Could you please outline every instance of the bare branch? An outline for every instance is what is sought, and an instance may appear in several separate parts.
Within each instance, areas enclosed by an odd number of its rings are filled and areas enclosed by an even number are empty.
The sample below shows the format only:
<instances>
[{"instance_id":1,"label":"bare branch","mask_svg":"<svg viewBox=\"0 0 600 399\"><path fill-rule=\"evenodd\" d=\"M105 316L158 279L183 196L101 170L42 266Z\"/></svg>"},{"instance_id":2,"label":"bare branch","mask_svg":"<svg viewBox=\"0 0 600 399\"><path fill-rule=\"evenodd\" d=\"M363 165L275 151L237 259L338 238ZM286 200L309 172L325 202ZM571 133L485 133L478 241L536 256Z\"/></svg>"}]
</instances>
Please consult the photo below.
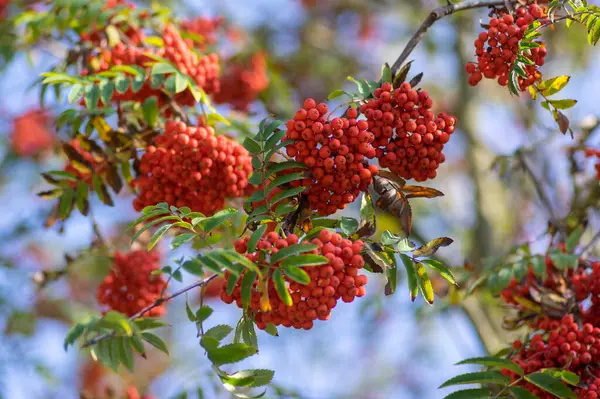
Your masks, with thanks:
<instances>
[{"instance_id":1,"label":"bare branch","mask_svg":"<svg viewBox=\"0 0 600 399\"><path fill-rule=\"evenodd\" d=\"M154 303L146 307L130 317L130 320L134 320L137 318L141 317L156 307L177 297L195 288L207 285L209 282L218 276L218 274L214 274L203 280L199 280L192 284L188 286L183 288L167 297L162 297L155 300ZM116 334L114 333L108 333L97 336L90 340L84 343L81 347L83 349L96 344L101 341Z\"/></svg>"},{"instance_id":2,"label":"bare branch","mask_svg":"<svg viewBox=\"0 0 600 399\"><path fill-rule=\"evenodd\" d=\"M411 53L416 47L427 31L436 21L444 17L459 11L477 8L497 6L505 6L507 3L513 5L517 0L472 0L470 1L465 1L460 3L452 4L437 8L430 12L427 17L409 41L400 55L396 60L391 68L393 74L396 74Z\"/></svg>"}]
</instances>

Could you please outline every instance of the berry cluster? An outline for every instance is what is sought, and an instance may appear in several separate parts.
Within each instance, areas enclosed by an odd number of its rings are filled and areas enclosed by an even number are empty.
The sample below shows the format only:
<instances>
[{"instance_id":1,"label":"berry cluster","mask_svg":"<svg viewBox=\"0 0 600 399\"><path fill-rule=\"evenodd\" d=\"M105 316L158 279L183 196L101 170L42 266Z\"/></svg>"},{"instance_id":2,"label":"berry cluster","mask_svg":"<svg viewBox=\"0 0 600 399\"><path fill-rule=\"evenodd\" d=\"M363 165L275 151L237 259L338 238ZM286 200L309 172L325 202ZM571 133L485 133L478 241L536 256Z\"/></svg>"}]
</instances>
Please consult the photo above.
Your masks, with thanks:
<instances>
[{"instance_id":1,"label":"berry cluster","mask_svg":"<svg viewBox=\"0 0 600 399\"><path fill-rule=\"evenodd\" d=\"M416 91L408 82L404 82L395 90L391 83L384 83L374 93L375 98L361 106L361 111L368 120L368 128L375 136L376 153L381 167L386 168L404 178L420 181L436 177L438 166L445 161L445 157L442 153L443 147L449 140L455 128L456 118L443 112L436 117L431 110L433 102L426 91Z\"/></svg>"},{"instance_id":2,"label":"berry cluster","mask_svg":"<svg viewBox=\"0 0 600 399\"><path fill-rule=\"evenodd\" d=\"M578 387L574 389L578 398L591 399L597 399L600 395L600 369L597 365L600 360L600 328L595 327L591 324L587 323L581 327L575 321L573 315L566 315L559 321L553 322L552 329L547 330L547 334L535 334L526 346L519 340L515 341L512 346L518 352L510 359L523 368L526 374L537 372L544 368L553 368L566 369L578 375L581 381ZM556 397L528 382L517 382L516 385L521 385L541 399L551 399ZM511 371L503 370L504 374L511 377L514 382L522 377Z\"/></svg>"},{"instance_id":3,"label":"berry cluster","mask_svg":"<svg viewBox=\"0 0 600 399\"><path fill-rule=\"evenodd\" d=\"M31 110L17 117L13 121L13 129L11 137L11 147L16 154L23 157L28 157L36 155L52 147L56 140L56 136L51 130L51 121L47 113L42 110Z\"/></svg>"},{"instance_id":4,"label":"berry cluster","mask_svg":"<svg viewBox=\"0 0 600 399\"><path fill-rule=\"evenodd\" d=\"M496 12L496 16L490 19L488 31L480 33L474 43L476 51L477 61L468 63L464 68L469 75L469 85L476 86L484 77L490 79L497 79L500 85L507 86L510 70L517 57L519 50L519 43L531 23L546 16L543 8L536 4L517 8L515 17L504 10ZM538 42L540 46L521 53L534 63L523 67L528 78L518 77L519 90L524 90L539 79L541 75L538 70L544 63L544 58L547 52L543 42Z\"/></svg>"},{"instance_id":5,"label":"berry cluster","mask_svg":"<svg viewBox=\"0 0 600 399\"><path fill-rule=\"evenodd\" d=\"M266 71L266 58L264 53L256 53L250 57L245 61L239 61L229 60L221 78L220 87L220 91L213 96L214 101L218 104L227 103L232 105L235 110L242 111L247 111L248 107L269 84L269 80Z\"/></svg>"},{"instance_id":6,"label":"berry cluster","mask_svg":"<svg viewBox=\"0 0 600 399\"><path fill-rule=\"evenodd\" d=\"M334 214L338 209L343 209L357 198L361 191L366 191L373 180L373 176L379 173L377 166L368 164L366 159L375 158L376 151L372 144L376 137L368 130L368 123L363 120L357 120L358 110L351 108L346 113L346 117L338 118L328 121L325 116L329 107L323 103L318 104L312 99L305 99L303 108L297 111L293 119L287 122L286 140L293 140L294 143L286 147L287 155L307 165L312 177L312 183L307 192L308 204L322 215Z\"/></svg>"},{"instance_id":7,"label":"berry cluster","mask_svg":"<svg viewBox=\"0 0 600 399\"><path fill-rule=\"evenodd\" d=\"M200 44L196 43L196 45L199 49L204 50L209 46L213 45L218 42L217 35L218 31L223 27L224 22L224 18L220 17L216 18L198 17L197 18L181 22L182 29L200 36L202 40Z\"/></svg>"},{"instance_id":8,"label":"berry cluster","mask_svg":"<svg viewBox=\"0 0 600 399\"><path fill-rule=\"evenodd\" d=\"M224 136L216 136L213 127L191 127L182 122L168 120L165 125L165 134L155 137L154 144L148 147L141 159L140 167L141 175L134 182L139 189L138 197L133 201L134 208L138 211L149 205L165 202L178 207L187 206L195 212L211 215L224 208L226 198L242 197L250 193L252 187L248 182L248 178L252 171L251 158L247 150L234 140Z\"/></svg>"},{"instance_id":9,"label":"berry cluster","mask_svg":"<svg viewBox=\"0 0 600 399\"><path fill-rule=\"evenodd\" d=\"M345 302L352 302L355 297L362 297L365 293L366 276L357 273L365 265L361 254L364 245L362 241L353 242L327 230L322 230L317 238L310 242L318 246L312 253L324 255L330 262L324 265L303 268L311 278L309 285L302 285L286 277L287 288L294 304L286 306L280 299L271 280L268 281L267 291L269 306L265 307L258 288L259 282L254 282L249 307L259 329L265 329L269 323L308 330L313 327L314 320L328 320L331 312L340 298ZM249 236L235 242L235 250L261 266L260 253L272 254L284 248L298 243L298 237L292 234L284 238L275 232L269 232L258 243L256 252L247 254ZM227 303L235 302L241 309L242 305L240 276L231 296L227 292L227 282L222 283L221 299ZM265 273L269 266L265 265Z\"/></svg>"},{"instance_id":10,"label":"berry cluster","mask_svg":"<svg viewBox=\"0 0 600 399\"><path fill-rule=\"evenodd\" d=\"M106 167L104 159L98 158L82 147L81 142L77 139L73 139L70 143L71 147L75 149L88 164L92 166L91 170L85 165L81 166L76 162L70 160L64 170L73 174L88 185L92 184L92 179L93 173L102 173Z\"/></svg>"},{"instance_id":11,"label":"berry cluster","mask_svg":"<svg viewBox=\"0 0 600 399\"><path fill-rule=\"evenodd\" d=\"M589 158L594 157L596 157L597 160L595 165L594 165L596 172L596 179L600 181L600 150L596 150L591 148L587 148L585 151L585 156Z\"/></svg>"},{"instance_id":12,"label":"berry cluster","mask_svg":"<svg viewBox=\"0 0 600 399\"><path fill-rule=\"evenodd\" d=\"M166 282L161 275L152 275L153 271L160 269L159 256L156 252L149 252L138 250L124 254L119 252L115 253L113 267L110 273L103 281L98 288L97 293L98 302L110 309L118 311L128 316L132 316L141 310L150 305L158 298L165 287ZM157 317L166 313L165 305L158 305L148 312L145 316Z\"/></svg>"},{"instance_id":13,"label":"berry cluster","mask_svg":"<svg viewBox=\"0 0 600 399\"><path fill-rule=\"evenodd\" d=\"M190 39L184 40L175 27L169 25L164 28L163 35L164 47L156 49L120 43L110 50L103 50L100 54L100 58L98 71L104 71L115 65L135 65L147 68L147 64L153 62L148 53L164 58L172 63L183 73L191 77L199 87L209 94L218 92L220 87L219 78L220 67L218 54L213 53L199 56L192 50L193 44ZM142 88L135 93L131 88L123 94L115 91L112 98L113 101L136 101L141 102L152 95L158 98L160 108L169 101L161 90L152 88L149 76ZM174 98L179 105L193 106L196 102L190 90L186 89ZM84 70L84 74L89 73Z\"/></svg>"},{"instance_id":14,"label":"berry cluster","mask_svg":"<svg viewBox=\"0 0 600 399\"><path fill-rule=\"evenodd\" d=\"M117 26L125 35L130 43L137 45L142 44L145 39L145 35L143 31L137 27L133 26L126 21L121 20L116 22L113 15L111 18L111 24ZM91 31L79 33L80 40L85 43L89 43L93 47L97 47L102 45L103 41L106 41L106 36L105 27L99 27L96 24ZM135 9L135 4L129 2L125 0L107 0L104 5L103 10L111 10L119 6L127 8L131 10ZM142 12L139 17L145 17L148 13Z\"/></svg>"}]
</instances>

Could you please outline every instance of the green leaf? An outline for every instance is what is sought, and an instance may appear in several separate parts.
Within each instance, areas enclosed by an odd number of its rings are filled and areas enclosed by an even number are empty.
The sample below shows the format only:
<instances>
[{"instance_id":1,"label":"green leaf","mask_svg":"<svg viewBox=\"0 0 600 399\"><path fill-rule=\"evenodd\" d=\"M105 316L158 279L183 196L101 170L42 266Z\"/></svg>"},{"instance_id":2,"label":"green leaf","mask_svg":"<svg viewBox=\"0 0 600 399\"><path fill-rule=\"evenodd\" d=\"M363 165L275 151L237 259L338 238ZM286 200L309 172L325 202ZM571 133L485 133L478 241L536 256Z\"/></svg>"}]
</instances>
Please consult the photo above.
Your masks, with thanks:
<instances>
[{"instance_id":1,"label":"green leaf","mask_svg":"<svg viewBox=\"0 0 600 399\"><path fill-rule=\"evenodd\" d=\"M557 93L561 90L567 85L570 80L570 76L565 75L561 75L544 81L537 86L542 92L543 95L547 97Z\"/></svg>"},{"instance_id":2,"label":"green leaf","mask_svg":"<svg viewBox=\"0 0 600 399\"><path fill-rule=\"evenodd\" d=\"M433 289L432 284L427 274L426 268L424 267L422 263L418 262L416 265L417 281L418 285L423 297L429 304L433 304L434 300L434 293Z\"/></svg>"},{"instance_id":3,"label":"green leaf","mask_svg":"<svg viewBox=\"0 0 600 399\"><path fill-rule=\"evenodd\" d=\"M532 258L532 264L534 273L537 277L541 277L544 281L546 278L547 271L546 267L545 258L541 256L536 256Z\"/></svg>"},{"instance_id":4,"label":"green leaf","mask_svg":"<svg viewBox=\"0 0 600 399\"><path fill-rule=\"evenodd\" d=\"M323 256L314 254L306 254L302 255L296 255L290 256L284 259L280 264L281 267L294 266L300 267L315 266L323 265L329 263L329 259Z\"/></svg>"},{"instance_id":5,"label":"green leaf","mask_svg":"<svg viewBox=\"0 0 600 399\"><path fill-rule=\"evenodd\" d=\"M583 233L584 229L582 225L578 225L569 235L566 241L566 250L568 253L572 253L575 249L580 240L581 237Z\"/></svg>"},{"instance_id":6,"label":"green leaf","mask_svg":"<svg viewBox=\"0 0 600 399\"><path fill-rule=\"evenodd\" d=\"M307 189L307 187L299 186L301 187L297 187L286 190L281 191L272 196L270 200L269 201L270 204L274 204L277 203L282 200L285 199L296 196L301 193Z\"/></svg>"},{"instance_id":7,"label":"green leaf","mask_svg":"<svg viewBox=\"0 0 600 399\"><path fill-rule=\"evenodd\" d=\"M288 306L292 306L293 302L288 290L285 284L285 281L282 274L280 269L276 269L272 277L273 282L278 295L284 304Z\"/></svg>"},{"instance_id":8,"label":"green leaf","mask_svg":"<svg viewBox=\"0 0 600 399\"><path fill-rule=\"evenodd\" d=\"M68 95L68 100L69 104L72 104L81 98L82 95L84 94L85 90L84 86L81 84L76 84L71 87L71 88Z\"/></svg>"},{"instance_id":9,"label":"green leaf","mask_svg":"<svg viewBox=\"0 0 600 399\"><path fill-rule=\"evenodd\" d=\"M418 289L419 289L417 280L418 278L412 259L408 256L404 254L400 254L400 257L404 265L406 270L407 278L411 300L414 301L418 294Z\"/></svg>"},{"instance_id":10,"label":"green leaf","mask_svg":"<svg viewBox=\"0 0 600 399\"><path fill-rule=\"evenodd\" d=\"M550 104L551 104L557 109L568 109L576 105L577 104L577 100L569 99L565 99L561 100L549 100Z\"/></svg>"},{"instance_id":11,"label":"green leaf","mask_svg":"<svg viewBox=\"0 0 600 399\"><path fill-rule=\"evenodd\" d=\"M111 68L111 71L116 72L121 72L129 74L133 76L138 76L142 75L143 77L143 70L129 65L116 65Z\"/></svg>"},{"instance_id":12,"label":"green leaf","mask_svg":"<svg viewBox=\"0 0 600 399\"><path fill-rule=\"evenodd\" d=\"M340 227L342 231L346 236L350 236L355 233L358 229L359 225L359 223L356 219L348 217L342 217L340 221Z\"/></svg>"},{"instance_id":13,"label":"green leaf","mask_svg":"<svg viewBox=\"0 0 600 399\"><path fill-rule=\"evenodd\" d=\"M169 325L164 321L160 319L156 318L143 317L145 318L137 318L133 321L137 328L142 331L147 330L159 328Z\"/></svg>"},{"instance_id":14,"label":"green leaf","mask_svg":"<svg viewBox=\"0 0 600 399\"><path fill-rule=\"evenodd\" d=\"M308 274L304 270L299 267L291 265L289 265L285 267L284 266L283 270L286 276L287 276L294 281L300 284L306 285L310 283L311 280Z\"/></svg>"},{"instance_id":15,"label":"green leaf","mask_svg":"<svg viewBox=\"0 0 600 399\"><path fill-rule=\"evenodd\" d=\"M246 137L243 143L244 148L245 148L252 154L259 154L262 150L260 144L250 137Z\"/></svg>"},{"instance_id":16,"label":"green leaf","mask_svg":"<svg viewBox=\"0 0 600 399\"><path fill-rule=\"evenodd\" d=\"M114 82L116 91L121 94L125 93L129 88L130 82L130 78L125 75L120 75L119 77L115 78Z\"/></svg>"},{"instance_id":17,"label":"green leaf","mask_svg":"<svg viewBox=\"0 0 600 399\"><path fill-rule=\"evenodd\" d=\"M479 388L473 389L468 389L456 391L444 397L444 399L488 399L491 397L489 389Z\"/></svg>"},{"instance_id":18,"label":"green leaf","mask_svg":"<svg viewBox=\"0 0 600 399\"><path fill-rule=\"evenodd\" d=\"M241 292L242 304L245 310L250 303L253 285L256 280L257 273L252 271L247 271L244 275L242 279L241 288Z\"/></svg>"},{"instance_id":19,"label":"green leaf","mask_svg":"<svg viewBox=\"0 0 600 399\"><path fill-rule=\"evenodd\" d=\"M559 270L564 270L577 267L578 261L578 256L574 254L567 254L557 251L550 254L550 257L552 261Z\"/></svg>"},{"instance_id":20,"label":"green leaf","mask_svg":"<svg viewBox=\"0 0 600 399\"><path fill-rule=\"evenodd\" d=\"M116 311L108 311L103 317L98 323L98 324L106 326L116 331L121 331L128 336L133 336L133 328L129 319L124 315Z\"/></svg>"},{"instance_id":21,"label":"green leaf","mask_svg":"<svg viewBox=\"0 0 600 399\"><path fill-rule=\"evenodd\" d=\"M181 73L176 73L175 76L175 91L176 93L180 93L184 91L188 86L189 84L189 78Z\"/></svg>"},{"instance_id":22,"label":"green leaf","mask_svg":"<svg viewBox=\"0 0 600 399\"><path fill-rule=\"evenodd\" d=\"M440 262L436 260L430 259L426 259L428 260L424 260L421 262L432 268L438 271L442 277L452 284L457 285L456 281L450 269L444 265Z\"/></svg>"},{"instance_id":23,"label":"green leaf","mask_svg":"<svg viewBox=\"0 0 600 399\"><path fill-rule=\"evenodd\" d=\"M142 74L134 77L133 77L131 86L131 90L135 93L139 91L142 87L144 83L145 79L144 75Z\"/></svg>"},{"instance_id":24,"label":"green leaf","mask_svg":"<svg viewBox=\"0 0 600 399\"><path fill-rule=\"evenodd\" d=\"M178 248L183 245L192 240L196 237L196 233L184 233L176 236L171 243L171 249L174 249Z\"/></svg>"},{"instance_id":25,"label":"green leaf","mask_svg":"<svg viewBox=\"0 0 600 399\"><path fill-rule=\"evenodd\" d=\"M208 359L216 365L235 363L245 359L257 353L259 351L253 346L239 343L237 344L229 344L212 350L208 350Z\"/></svg>"},{"instance_id":26,"label":"green leaf","mask_svg":"<svg viewBox=\"0 0 600 399\"><path fill-rule=\"evenodd\" d=\"M266 328L264 331L273 336L279 336L276 326L275 327L272 323L268 323Z\"/></svg>"},{"instance_id":27,"label":"green leaf","mask_svg":"<svg viewBox=\"0 0 600 399\"><path fill-rule=\"evenodd\" d=\"M125 365L128 370L133 371L134 365L132 347L131 347L129 338L125 337L119 337L116 344L119 346L119 358L121 362Z\"/></svg>"},{"instance_id":28,"label":"green leaf","mask_svg":"<svg viewBox=\"0 0 600 399\"><path fill-rule=\"evenodd\" d=\"M291 173L286 175L282 175L278 176L271 181L267 186L265 190L265 195L268 199L268 194L275 188L281 185L288 183L292 181L300 180L304 178L304 173L300 172L295 173Z\"/></svg>"},{"instance_id":29,"label":"green leaf","mask_svg":"<svg viewBox=\"0 0 600 399\"><path fill-rule=\"evenodd\" d=\"M216 213L212 216L204 221L203 228L204 232L209 232L213 230L238 213L237 209L233 208L226 208Z\"/></svg>"},{"instance_id":30,"label":"green leaf","mask_svg":"<svg viewBox=\"0 0 600 399\"><path fill-rule=\"evenodd\" d=\"M114 204L109 194L106 186L99 175L94 174L92 178L93 187L95 192L103 203L109 206L113 206Z\"/></svg>"},{"instance_id":31,"label":"green leaf","mask_svg":"<svg viewBox=\"0 0 600 399\"><path fill-rule=\"evenodd\" d=\"M250 254L255 252L256 250L256 246L261 237L262 237L268 226L268 225L264 224L259 226L255 232L253 232L247 244L247 253Z\"/></svg>"},{"instance_id":32,"label":"green leaf","mask_svg":"<svg viewBox=\"0 0 600 399\"><path fill-rule=\"evenodd\" d=\"M298 168L302 169L306 169L308 167L304 164L296 161L287 161L283 162L275 163L270 163L266 170L266 176L269 177L274 174L284 170Z\"/></svg>"},{"instance_id":33,"label":"green leaf","mask_svg":"<svg viewBox=\"0 0 600 399\"><path fill-rule=\"evenodd\" d=\"M329 100L331 100L339 97L345 94L348 94L341 90L337 89L339 90L335 90L330 93L329 94L327 98Z\"/></svg>"},{"instance_id":34,"label":"green leaf","mask_svg":"<svg viewBox=\"0 0 600 399\"><path fill-rule=\"evenodd\" d=\"M151 75L168 74L172 73L176 73L179 71L174 66L168 63L164 63L160 62L155 64L154 64L151 71Z\"/></svg>"},{"instance_id":35,"label":"green leaf","mask_svg":"<svg viewBox=\"0 0 600 399\"><path fill-rule=\"evenodd\" d=\"M64 350L66 351L70 345L74 344L81 335L85 332L86 328L84 324L78 323L74 325L73 325L68 332L64 340L63 345Z\"/></svg>"},{"instance_id":36,"label":"green leaf","mask_svg":"<svg viewBox=\"0 0 600 399\"><path fill-rule=\"evenodd\" d=\"M525 376L525 380L534 385L562 399L577 399L576 395L559 379L552 376L548 374L540 372L536 372Z\"/></svg>"},{"instance_id":37,"label":"green leaf","mask_svg":"<svg viewBox=\"0 0 600 399\"><path fill-rule=\"evenodd\" d=\"M218 325L206 331L204 335L215 339L218 341L220 341L227 337L233 330L233 328L227 325Z\"/></svg>"},{"instance_id":38,"label":"green leaf","mask_svg":"<svg viewBox=\"0 0 600 399\"><path fill-rule=\"evenodd\" d=\"M154 334L146 332L144 332L140 335L142 335L142 339L149 343L161 351L167 354L169 354L168 349L166 345L162 339Z\"/></svg>"},{"instance_id":39,"label":"green leaf","mask_svg":"<svg viewBox=\"0 0 600 399\"><path fill-rule=\"evenodd\" d=\"M148 98L143 102L142 106L144 118L145 122L151 127L155 126L158 119L158 100L156 96L153 96Z\"/></svg>"},{"instance_id":40,"label":"green leaf","mask_svg":"<svg viewBox=\"0 0 600 399\"><path fill-rule=\"evenodd\" d=\"M66 189L60 198L59 207L59 215L60 219L64 220L68 217L72 210L75 198L75 191L71 189L67 190Z\"/></svg>"},{"instance_id":41,"label":"green leaf","mask_svg":"<svg viewBox=\"0 0 600 399\"><path fill-rule=\"evenodd\" d=\"M512 386L509 388L512 394L515 398L516 399L539 399L538 396L537 396L533 394L528 390L522 387L516 386Z\"/></svg>"},{"instance_id":42,"label":"green leaf","mask_svg":"<svg viewBox=\"0 0 600 399\"><path fill-rule=\"evenodd\" d=\"M369 85L366 81L359 81L354 78L348 75L347 80L351 81L357 85L358 91L359 94L364 97L369 97L371 93L371 91Z\"/></svg>"},{"instance_id":43,"label":"green leaf","mask_svg":"<svg viewBox=\"0 0 600 399\"><path fill-rule=\"evenodd\" d=\"M565 370L561 370L560 373L561 379L568 384L575 386L577 386L578 385L580 381L580 377L576 374L572 372Z\"/></svg>"},{"instance_id":44,"label":"green leaf","mask_svg":"<svg viewBox=\"0 0 600 399\"><path fill-rule=\"evenodd\" d=\"M114 93L115 87L115 83L111 80L105 80L101 82L100 82L99 86L100 92L100 96L102 100L102 103L107 106L109 105Z\"/></svg>"},{"instance_id":45,"label":"green leaf","mask_svg":"<svg viewBox=\"0 0 600 399\"><path fill-rule=\"evenodd\" d=\"M510 382L510 378L507 377L498 372L494 371L482 371L478 372L475 372L459 375L448 380L438 387L442 388L450 386L468 384L495 384L506 385Z\"/></svg>"},{"instance_id":46,"label":"green leaf","mask_svg":"<svg viewBox=\"0 0 600 399\"><path fill-rule=\"evenodd\" d=\"M150 240L148 245L147 248L148 251L152 250L161 238L173 225L169 224L167 225L161 226L153 235Z\"/></svg>"},{"instance_id":47,"label":"green leaf","mask_svg":"<svg viewBox=\"0 0 600 399\"><path fill-rule=\"evenodd\" d=\"M398 278L397 277L397 265L395 256L393 251L386 251L385 253L391 261L390 267L386 268L385 272L387 280L386 284L384 288L384 295L391 295L395 293Z\"/></svg>"},{"instance_id":48,"label":"green leaf","mask_svg":"<svg viewBox=\"0 0 600 399\"><path fill-rule=\"evenodd\" d=\"M196 321L196 317L189 305L187 298L187 293L186 295L186 314L188 318L191 322L195 322Z\"/></svg>"},{"instance_id":49,"label":"green leaf","mask_svg":"<svg viewBox=\"0 0 600 399\"><path fill-rule=\"evenodd\" d=\"M41 198L45 200L50 200L58 198L62 196L64 192L64 190L60 188L57 188L52 190L44 191L37 193L37 195Z\"/></svg>"},{"instance_id":50,"label":"green leaf","mask_svg":"<svg viewBox=\"0 0 600 399\"><path fill-rule=\"evenodd\" d=\"M212 308L209 308L211 307L205 305L198 309L196 313L196 318L199 323L201 323L208 319L213 312Z\"/></svg>"},{"instance_id":51,"label":"green leaf","mask_svg":"<svg viewBox=\"0 0 600 399\"><path fill-rule=\"evenodd\" d=\"M86 105L88 109L92 110L96 108L97 107L100 96L100 90L98 86L94 84L85 87L85 92L84 96Z\"/></svg>"},{"instance_id":52,"label":"green leaf","mask_svg":"<svg viewBox=\"0 0 600 399\"><path fill-rule=\"evenodd\" d=\"M520 375L524 375L523 369L518 365L510 360L498 357L488 356L490 357L480 357L465 359L455 364L458 365L474 364L497 368L510 370Z\"/></svg>"},{"instance_id":53,"label":"green leaf","mask_svg":"<svg viewBox=\"0 0 600 399\"><path fill-rule=\"evenodd\" d=\"M381 80L383 84L384 83L387 82L392 83L392 73L389 64L385 63L382 68Z\"/></svg>"},{"instance_id":54,"label":"green leaf","mask_svg":"<svg viewBox=\"0 0 600 399\"><path fill-rule=\"evenodd\" d=\"M318 246L314 244L305 244L301 243L286 247L281 249L276 253L271 256L270 264L274 264L288 257L293 255L297 255L304 252L309 252L314 250L318 248Z\"/></svg>"}]
</instances>

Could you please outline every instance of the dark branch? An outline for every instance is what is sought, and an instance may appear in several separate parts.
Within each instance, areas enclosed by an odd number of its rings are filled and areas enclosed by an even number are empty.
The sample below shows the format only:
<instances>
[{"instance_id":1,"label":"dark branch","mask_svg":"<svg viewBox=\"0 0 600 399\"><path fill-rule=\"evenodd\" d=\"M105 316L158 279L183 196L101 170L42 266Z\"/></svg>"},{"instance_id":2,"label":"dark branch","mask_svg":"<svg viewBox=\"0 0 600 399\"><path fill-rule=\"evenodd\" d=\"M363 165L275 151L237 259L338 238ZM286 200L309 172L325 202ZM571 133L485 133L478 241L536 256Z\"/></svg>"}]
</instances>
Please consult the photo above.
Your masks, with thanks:
<instances>
[{"instance_id":1,"label":"dark branch","mask_svg":"<svg viewBox=\"0 0 600 399\"><path fill-rule=\"evenodd\" d=\"M162 297L155 300L154 303L146 307L130 317L130 320L134 320L137 318L141 317L148 312L164 303L169 301L195 288L203 286L207 284L212 280L218 276L218 274L214 274L209 277L205 279L197 281L189 286L183 288L167 297ZM115 332L100 335L84 343L81 347L82 349L96 344L101 341L114 335L115 335Z\"/></svg>"},{"instance_id":2,"label":"dark branch","mask_svg":"<svg viewBox=\"0 0 600 399\"><path fill-rule=\"evenodd\" d=\"M515 0L473 0L454 4L450 4L445 6L434 9L427 17L409 41L400 55L391 68L393 74L396 74L411 53L416 47L427 31L436 21L444 17L459 11L477 8L497 6L504 6L508 3L512 5L517 1Z\"/></svg>"}]
</instances>

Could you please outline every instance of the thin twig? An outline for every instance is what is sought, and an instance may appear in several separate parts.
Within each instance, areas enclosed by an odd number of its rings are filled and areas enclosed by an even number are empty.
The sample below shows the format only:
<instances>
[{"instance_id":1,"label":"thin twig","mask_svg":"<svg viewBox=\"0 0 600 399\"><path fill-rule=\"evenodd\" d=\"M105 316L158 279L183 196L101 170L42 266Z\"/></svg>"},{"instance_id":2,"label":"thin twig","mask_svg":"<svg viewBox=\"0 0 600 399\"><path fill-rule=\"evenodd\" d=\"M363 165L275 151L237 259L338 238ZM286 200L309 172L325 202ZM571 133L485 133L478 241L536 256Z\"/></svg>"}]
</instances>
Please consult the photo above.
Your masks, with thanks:
<instances>
[{"instance_id":1,"label":"thin twig","mask_svg":"<svg viewBox=\"0 0 600 399\"><path fill-rule=\"evenodd\" d=\"M212 280L218 276L218 274L214 274L209 277L205 279L197 281L189 286L185 287L178 291L167 297L161 298L156 299L153 304L150 305L141 310L129 318L131 320L141 317L146 313L159 306L195 288L203 286L207 284ZM117 332L113 332L100 335L84 343L81 347L83 349L96 344L101 341L114 335Z\"/></svg>"},{"instance_id":2,"label":"thin twig","mask_svg":"<svg viewBox=\"0 0 600 399\"><path fill-rule=\"evenodd\" d=\"M410 54L416 47L427 31L436 21L444 17L459 11L477 8L497 6L502 6L506 4L506 0L473 0L471 1L465 1L461 3L451 4L437 8L430 12L427 17L406 45L404 49L391 68L393 74L397 73L401 66L407 59ZM508 2L512 4L516 3L516 0L509 0Z\"/></svg>"}]
</instances>

